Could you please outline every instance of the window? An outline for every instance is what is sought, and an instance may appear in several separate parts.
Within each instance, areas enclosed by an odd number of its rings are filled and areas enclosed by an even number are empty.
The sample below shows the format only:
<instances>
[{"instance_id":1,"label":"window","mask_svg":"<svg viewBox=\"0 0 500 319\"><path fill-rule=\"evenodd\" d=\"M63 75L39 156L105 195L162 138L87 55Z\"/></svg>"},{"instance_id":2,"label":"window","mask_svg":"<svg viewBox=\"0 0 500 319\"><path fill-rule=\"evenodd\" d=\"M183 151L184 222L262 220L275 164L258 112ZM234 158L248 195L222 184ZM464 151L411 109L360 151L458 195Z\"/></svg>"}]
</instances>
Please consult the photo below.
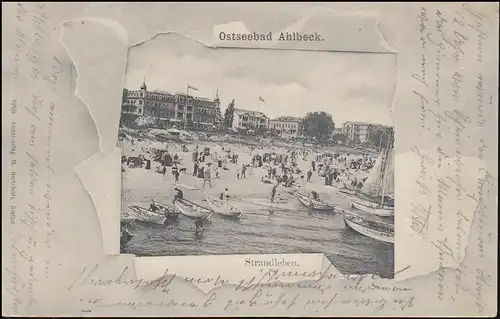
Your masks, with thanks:
<instances>
[{"instance_id":1,"label":"window","mask_svg":"<svg viewBox=\"0 0 500 319\"><path fill-rule=\"evenodd\" d=\"M143 105L143 101L141 100L139 100L139 105Z\"/></svg>"},{"instance_id":2,"label":"window","mask_svg":"<svg viewBox=\"0 0 500 319\"><path fill-rule=\"evenodd\" d=\"M142 109L138 109L138 113L141 114L142 114L143 109L142 111Z\"/></svg>"}]
</instances>

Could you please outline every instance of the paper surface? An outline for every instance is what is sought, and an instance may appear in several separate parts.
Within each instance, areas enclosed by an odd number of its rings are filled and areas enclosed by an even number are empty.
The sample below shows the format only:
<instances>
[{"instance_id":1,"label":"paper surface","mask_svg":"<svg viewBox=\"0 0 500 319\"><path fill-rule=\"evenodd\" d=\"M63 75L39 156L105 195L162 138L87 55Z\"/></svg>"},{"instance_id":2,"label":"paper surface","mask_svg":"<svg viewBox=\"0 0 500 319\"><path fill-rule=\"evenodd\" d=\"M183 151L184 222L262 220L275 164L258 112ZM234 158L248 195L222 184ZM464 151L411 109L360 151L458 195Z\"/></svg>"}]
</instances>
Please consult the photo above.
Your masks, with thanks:
<instances>
[{"instance_id":1,"label":"paper surface","mask_svg":"<svg viewBox=\"0 0 500 319\"><path fill-rule=\"evenodd\" d=\"M498 4L280 4L210 4L152 3L112 4L4 3L3 7L3 159L3 199L2 310L4 315L90 316L107 315L192 315L232 315L413 316L487 316L496 315L497 250ZM227 47L270 48L394 55L398 62L391 113L395 128L395 195L396 199L395 280L342 274L321 255L282 256L301 261L299 270L266 268L245 269L244 259L265 257L243 256L136 257L118 254L119 197L121 188L119 178L120 159L115 147L127 60L127 47L137 48L164 32L173 32L219 51ZM323 36L321 43L252 44L226 43L215 36L221 32L242 32L320 32Z\"/></svg>"}]
</instances>

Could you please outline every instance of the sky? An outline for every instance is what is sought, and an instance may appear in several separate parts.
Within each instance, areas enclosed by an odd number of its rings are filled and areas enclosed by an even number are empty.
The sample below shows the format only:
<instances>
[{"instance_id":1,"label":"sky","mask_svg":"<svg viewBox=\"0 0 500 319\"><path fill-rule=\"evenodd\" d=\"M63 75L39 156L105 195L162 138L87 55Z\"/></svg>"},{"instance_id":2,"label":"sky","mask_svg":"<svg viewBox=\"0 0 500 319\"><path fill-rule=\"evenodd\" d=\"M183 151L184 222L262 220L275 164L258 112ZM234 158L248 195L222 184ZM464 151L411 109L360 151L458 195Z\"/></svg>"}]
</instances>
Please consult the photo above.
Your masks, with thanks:
<instances>
[{"instance_id":1,"label":"sky","mask_svg":"<svg viewBox=\"0 0 500 319\"><path fill-rule=\"evenodd\" d=\"M138 90L145 76L148 90L158 90L173 93L178 91L184 93L188 84L199 89L197 92L190 91L191 95L213 98L218 88L222 113L233 98L236 108L260 111L272 118L283 116L291 116L304 117L308 112L323 111L331 114L336 127L341 127L345 121L357 121L388 125L393 123L390 110L396 83L396 56L392 54L384 54L304 51L209 48L196 41L177 34L164 34L130 49L129 53L125 88ZM259 96L264 99L265 103L259 102Z\"/></svg>"}]
</instances>

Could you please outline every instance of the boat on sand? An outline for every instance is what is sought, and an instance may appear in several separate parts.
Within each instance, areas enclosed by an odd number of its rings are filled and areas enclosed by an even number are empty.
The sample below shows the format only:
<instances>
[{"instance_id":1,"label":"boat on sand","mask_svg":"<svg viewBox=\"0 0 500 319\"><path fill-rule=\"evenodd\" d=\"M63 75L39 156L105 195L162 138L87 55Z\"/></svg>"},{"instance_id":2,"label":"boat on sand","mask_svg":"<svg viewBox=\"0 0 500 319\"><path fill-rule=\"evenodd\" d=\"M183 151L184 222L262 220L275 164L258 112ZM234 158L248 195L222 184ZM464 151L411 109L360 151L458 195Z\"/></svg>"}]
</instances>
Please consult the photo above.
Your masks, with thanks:
<instances>
[{"instance_id":1,"label":"boat on sand","mask_svg":"<svg viewBox=\"0 0 500 319\"><path fill-rule=\"evenodd\" d=\"M154 205L159 208L162 213L166 215L167 219L175 219L179 217L180 213L181 212L172 205L166 205L161 203L155 202L154 201Z\"/></svg>"},{"instance_id":2,"label":"boat on sand","mask_svg":"<svg viewBox=\"0 0 500 319\"><path fill-rule=\"evenodd\" d=\"M343 193L350 195L356 195L357 193L357 191L356 190L352 190L347 188L342 188L339 190L342 194Z\"/></svg>"},{"instance_id":3,"label":"boat on sand","mask_svg":"<svg viewBox=\"0 0 500 319\"><path fill-rule=\"evenodd\" d=\"M310 207L316 210L328 211L332 211L334 210L336 206L332 204L331 204L318 200L311 199L307 194L301 192L297 192L295 193L300 202L304 205L308 207Z\"/></svg>"},{"instance_id":4,"label":"boat on sand","mask_svg":"<svg viewBox=\"0 0 500 319\"><path fill-rule=\"evenodd\" d=\"M121 218L121 223L126 224L132 224L137 218L137 217L129 215L122 215Z\"/></svg>"},{"instance_id":5,"label":"boat on sand","mask_svg":"<svg viewBox=\"0 0 500 319\"><path fill-rule=\"evenodd\" d=\"M189 201L185 199L177 199L174 204L177 209L184 215L188 217L195 218L200 218L207 219L211 216L212 212L213 211L209 209L201 206L193 202Z\"/></svg>"},{"instance_id":6,"label":"boat on sand","mask_svg":"<svg viewBox=\"0 0 500 319\"><path fill-rule=\"evenodd\" d=\"M145 208L139 206L133 205L134 206L129 206L130 209L136 213L136 219L147 223L162 224L166 221L167 217L166 215L153 212Z\"/></svg>"},{"instance_id":7,"label":"boat on sand","mask_svg":"<svg viewBox=\"0 0 500 319\"><path fill-rule=\"evenodd\" d=\"M210 208L215 212L225 216L231 217L235 217L240 218L243 214L243 213L239 208L234 205L227 202L216 197L211 195L207 195L206 200Z\"/></svg>"},{"instance_id":8,"label":"boat on sand","mask_svg":"<svg viewBox=\"0 0 500 319\"><path fill-rule=\"evenodd\" d=\"M351 214L346 213L344 212L343 218L346 225L351 229L365 236L369 237L373 239L387 243L394 243L394 226L390 224L385 223L376 221Z\"/></svg>"},{"instance_id":9,"label":"boat on sand","mask_svg":"<svg viewBox=\"0 0 500 319\"><path fill-rule=\"evenodd\" d=\"M357 201L358 200L353 200L351 205L355 208L365 212L374 214L381 217L389 217L394 215L394 208L392 207L381 207L377 204L373 203Z\"/></svg>"}]
</instances>

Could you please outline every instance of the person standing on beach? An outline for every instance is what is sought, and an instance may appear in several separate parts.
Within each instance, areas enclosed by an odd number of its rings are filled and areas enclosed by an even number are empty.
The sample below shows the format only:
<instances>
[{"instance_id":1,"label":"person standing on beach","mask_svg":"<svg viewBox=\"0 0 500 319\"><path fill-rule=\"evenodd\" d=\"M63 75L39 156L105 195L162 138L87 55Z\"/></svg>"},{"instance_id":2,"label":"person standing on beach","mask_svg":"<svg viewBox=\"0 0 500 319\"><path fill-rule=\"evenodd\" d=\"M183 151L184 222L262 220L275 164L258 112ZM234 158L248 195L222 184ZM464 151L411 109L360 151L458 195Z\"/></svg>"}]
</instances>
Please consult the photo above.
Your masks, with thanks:
<instances>
[{"instance_id":1,"label":"person standing on beach","mask_svg":"<svg viewBox=\"0 0 500 319\"><path fill-rule=\"evenodd\" d=\"M245 165L243 163L242 165L241 174L241 178L246 178L246 169L247 169Z\"/></svg>"},{"instance_id":2,"label":"person standing on beach","mask_svg":"<svg viewBox=\"0 0 500 319\"><path fill-rule=\"evenodd\" d=\"M175 179L175 183L177 183L179 178L179 174L177 164L175 163L173 163L172 168L172 174Z\"/></svg>"},{"instance_id":3,"label":"person standing on beach","mask_svg":"<svg viewBox=\"0 0 500 319\"><path fill-rule=\"evenodd\" d=\"M195 161L193 169L193 176L194 176L196 177L198 173L198 163L199 162Z\"/></svg>"},{"instance_id":4,"label":"person standing on beach","mask_svg":"<svg viewBox=\"0 0 500 319\"><path fill-rule=\"evenodd\" d=\"M211 163L207 163L207 167L204 170L204 180L203 185L202 187L204 188L207 181L208 181L211 189L213 187L211 183L211 166L210 168Z\"/></svg>"},{"instance_id":5,"label":"person standing on beach","mask_svg":"<svg viewBox=\"0 0 500 319\"><path fill-rule=\"evenodd\" d=\"M305 181L310 182L311 182L312 172L310 168L307 173L307 180Z\"/></svg>"},{"instance_id":6,"label":"person standing on beach","mask_svg":"<svg viewBox=\"0 0 500 319\"><path fill-rule=\"evenodd\" d=\"M273 187L271 193L271 197L270 199L271 203L274 203L274 201L276 193L277 188L279 184L280 183L276 183Z\"/></svg>"},{"instance_id":7,"label":"person standing on beach","mask_svg":"<svg viewBox=\"0 0 500 319\"><path fill-rule=\"evenodd\" d=\"M240 170L237 166L236 168L236 173L237 179L240 179Z\"/></svg>"}]
</instances>

